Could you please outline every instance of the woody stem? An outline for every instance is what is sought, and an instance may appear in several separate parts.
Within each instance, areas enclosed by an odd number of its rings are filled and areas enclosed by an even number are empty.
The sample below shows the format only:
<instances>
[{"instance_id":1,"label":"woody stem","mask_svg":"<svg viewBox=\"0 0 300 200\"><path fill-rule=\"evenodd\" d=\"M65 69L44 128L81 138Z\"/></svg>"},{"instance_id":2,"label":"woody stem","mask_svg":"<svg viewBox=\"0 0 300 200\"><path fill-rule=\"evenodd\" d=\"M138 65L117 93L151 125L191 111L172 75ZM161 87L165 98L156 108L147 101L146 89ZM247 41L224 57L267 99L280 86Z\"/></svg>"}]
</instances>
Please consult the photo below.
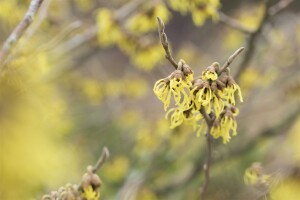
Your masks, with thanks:
<instances>
[{"instance_id":1,"label":"woody stem","mask_svg":"<svg viewBox=\"0 0 300 200\"><path fill-rule=\"evenodd\" d=\"M214 117L210 116L202 106L200 109L200 112L203 116L206 122L208 128L207 131L206 135L207 151L207 156L205 164L203 165L203 169L205 174L205 178L204 183L200 190L200 200L204 200L205 199L205 195L209 184L210 178L210 170L212 154L212 140L210 132L214 121Z\"/></svg>"}]
</instances>

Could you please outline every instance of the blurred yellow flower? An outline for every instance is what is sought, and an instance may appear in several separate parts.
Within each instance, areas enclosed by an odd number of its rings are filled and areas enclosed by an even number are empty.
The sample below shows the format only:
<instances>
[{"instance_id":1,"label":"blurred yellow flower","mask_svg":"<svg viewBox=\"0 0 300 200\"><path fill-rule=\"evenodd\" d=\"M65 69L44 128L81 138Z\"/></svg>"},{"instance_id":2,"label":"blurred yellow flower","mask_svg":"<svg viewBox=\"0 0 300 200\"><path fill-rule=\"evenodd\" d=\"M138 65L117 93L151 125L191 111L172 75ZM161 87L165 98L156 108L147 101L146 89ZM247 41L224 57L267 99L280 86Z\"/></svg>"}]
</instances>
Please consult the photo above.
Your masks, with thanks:
<instances>
[{"instance_id":1,"label":"blurred yellow flower","mask_svg":"<svg viewBox=\"0 0 300 200\"><path fill-rule=\"evenodd\" d=\"M119 156L115 158L108 163L105 164L103 168L103 176L108 180L115 183L120 181L126 176L129 169L129 162L128 157L124 156Z\"/></svg>"},{"instance_id":2,"label":"blurred yellow flower","mask_svg":"<svg viewBox=\"0 0 300 200\"><path fill-rule=\"evenodd\" d=\"M98 192L94 191L91 185L90 184L87 188L83 188L83 190L82 197L83 197L87 200L99 200L100 198L100 192Z\"/></svg>"}]
</instances>

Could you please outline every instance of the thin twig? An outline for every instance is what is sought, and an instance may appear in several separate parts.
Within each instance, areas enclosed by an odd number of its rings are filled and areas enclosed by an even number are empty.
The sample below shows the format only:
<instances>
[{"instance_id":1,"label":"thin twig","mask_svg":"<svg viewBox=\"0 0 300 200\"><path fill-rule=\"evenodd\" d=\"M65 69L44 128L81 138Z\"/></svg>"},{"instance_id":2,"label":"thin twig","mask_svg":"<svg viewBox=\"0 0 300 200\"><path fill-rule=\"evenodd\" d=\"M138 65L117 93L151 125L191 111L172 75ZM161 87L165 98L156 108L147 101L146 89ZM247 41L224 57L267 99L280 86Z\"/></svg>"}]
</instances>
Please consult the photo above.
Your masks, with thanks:
<instances>
[{"instance_id":1,"label":"thin twig","mask_svg":"<svg viewBox=\"0 0 300 200\"><path fill-rule=\"evenodd\" d=\"M59 54L59 58L60 58L69 53L77 49L83 45L95 39L100 28L95 25L94 25L88 28L80 34L76 35L67 41L63 43L59 46L63 48L63 49ZM130 1L126 4L114 12L114 16L116 21L122 21L126 19L126 17L132 13L142 5L146 0L137 0L133 1Z\"/></svg>"},{"instance_id":2,"label":"thin twig","mask_svg":"<svg viewBox=\"0 0 300 200\"><path fill-rule=\"evenodd\" d=\"M158 30L161 43L165 51L166 55L165 54L166 60L167 58L174 67L176 69L178 68L178 64L177 63L172 56L171 53L169 46L169 44L168 42L166 33L164 32L165 28L165 26L161 18L159 17L157 17L158 21Z\"/></svg>"},{"instance_id":3,"label":"thin twig","mask_svg":"<svg viewBox=\"0 0 300 200\"><path fill-rule=\"evenodd\" d=\"M219 75L226 70L236 57L246 48L243 47L241 47L233 53L228 59L224 65L222 67L218 73L218 75Z\"/></svg>"},{"instance_id":4,"label":"thin twig","mask_svg":"<svg viewBox=\"0 0 300 200\"><path fill-rule=\"evenodd\" d=\"M16 43L22 36L28 27L29 27L33 20L33 18L37 12L41 5L44 0L32 0L26 13L22 20L19 23L4 43L0 52L0 72L3 68L3 63L4 63L12 48Z\"/></svg>"},{"instance_id":5,"label":"thin twig","mask_svg":"<svg viewBox=\"0 0 300 200\"><path fill-rule=\"evenodd\" d=\"M271 7L270 8L268 11L268 14L271 16L273 16L277 14L284 9L290 5L294 0L282 0L278 2L278 3Z\"/></svg>"},{"instance_id":6,"label":"thin twig","mask_svg":"<svg viewBox=\"0 0 300 200\"><path fill-rule=\"evenodd\" d=\"M244 26L237 20L227 15L222 12L219 12L220 22L224 23L226 25L230 26L230 27L235 29L243 33L248 34L250 34L254 31Z\"/></svg>"},{"instance_id":7,"label":"thin twig","mask_svg":"<svg viewBox=\"0 0 300 200\"><path fill-rule=\"evenodd\" d=\"M95 165L94 166L92 170L93 173L96 173L101 167L109 157L109 151L107 147L104 147L102 151L102 153L99 159Z\"/></svg>"}]
</instances>

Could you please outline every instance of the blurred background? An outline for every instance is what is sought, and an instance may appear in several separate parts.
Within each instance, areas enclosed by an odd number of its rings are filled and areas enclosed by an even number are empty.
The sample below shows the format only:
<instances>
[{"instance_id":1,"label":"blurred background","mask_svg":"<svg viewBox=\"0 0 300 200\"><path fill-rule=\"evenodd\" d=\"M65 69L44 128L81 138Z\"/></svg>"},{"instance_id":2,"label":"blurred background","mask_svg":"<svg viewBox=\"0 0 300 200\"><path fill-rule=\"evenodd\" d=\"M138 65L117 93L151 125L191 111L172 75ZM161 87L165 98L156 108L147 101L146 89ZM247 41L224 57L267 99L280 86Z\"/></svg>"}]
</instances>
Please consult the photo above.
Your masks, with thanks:
<instances>
[{"instance_id":1,"label":"blurred background","mask_svg":"<svg viewBox=\"0 0 300 200\"><path fill-rule=\"evenodd\" d=\"M104 145L110 150L111 157L98 173L102 180L101 199L172 200L199 199L199 189L205 180L202 170L206 155L205 135L197 137L191 127L184 125L171 130L162 104L153 94L153 86L156 81L169 75L174 69L164 57L164 51L159 42L156 17L160 16L164 20L173 55L176 60L183 59L193 68L196 76L214 62L224 63L237 48L244 46L246 50L231 64L231 72L243 91L244 103L238 105L240 112L238 118L238 135L225 145L219 140L214 141L210 184L208 188L207 199L219 200L230 199L262 199L261 188L244 184L244 171L257 161L262 164L265 174L271 176L268 182L268 196L275 200L297 200L300 196L300 56L300 1L282 0L246 0L242 1L234 0L151 0L113 0L109 1L93 0L44 0L32 23L1 65L0 77L0 200L39 199L43 195L68 183L79 183L87 165L96 163ZM24 15L31 0L0 0L0 44L4 42Z\"/></svg>"}]
</instances>

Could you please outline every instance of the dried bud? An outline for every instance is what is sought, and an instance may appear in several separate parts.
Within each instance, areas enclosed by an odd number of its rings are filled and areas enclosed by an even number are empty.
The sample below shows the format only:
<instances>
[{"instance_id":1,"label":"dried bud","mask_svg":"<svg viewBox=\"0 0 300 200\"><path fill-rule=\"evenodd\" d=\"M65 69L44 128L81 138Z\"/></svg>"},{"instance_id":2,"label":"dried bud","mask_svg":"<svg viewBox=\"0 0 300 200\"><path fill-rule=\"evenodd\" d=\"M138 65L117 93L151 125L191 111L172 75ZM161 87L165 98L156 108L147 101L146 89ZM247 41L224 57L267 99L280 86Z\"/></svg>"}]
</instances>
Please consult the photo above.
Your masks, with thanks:
<instances>
[{"instance_id":1,"label":"dried bud","mask_svg":"<svg viewBox=\"0 0 300 200\"><path fill-rule=\"evenodd\" d=\"M97 174L93 174L91 178L91 183L94 189L95 188L101 187L102 183L100 178Z\"/></svg>"},{"instance_id":2,"label":"dried bud","mask_svg":"<svg viewBox=\"0 0 300 200\"><path fill-rule=\"evenodd\" d=\"M87 173L86 172L83 176L81 183L82 187L85 188L89 186L90 184L91 186L92 178L91 174Z\"/></svg>"},{"instance_id":3,"label":"dried bud","mask_svg":"<svg viewBox=\"0 0 300 200\"><path fill-rule=\"evenodd\" d=\"M171 76L170 74L170 79L174 79L179 80L180 79L185 80L185 77L182 71L178 70L174 70L176 71L172 72Z\"/></svg>"},{"instance_id":4,"label":"dried bud","mask_svg":"<svg viewBox=\"0 0 300 200\"><path fill-rule=\"evenodd\" d=\"M218 72L220 68L220 64L217 62L215 62L211 65L214 67L216 73L217 72Z\"/></svg>"},{"instance_id":5,"label":"dried bud","mask_svg":"<svg viewBox=\"0 0 300 200\"><path fill-rule=\"evenodd\" d=\"M213 81L217 79L218 77L217 72L216 74L216 70L214 66L210 66L206 68L207 69L203 71L202 74L202 79L205 80L213 80Z\"/></svg>"},{"instance_id":6,"label":"dried bud","mask_svg":"<svg viewBox=\"0 0 300 200\"><path fill-rule=\"evenodd\" d=\"M185 63L185 61L181 59L178 63L178 70L180 70L185 74L183 75L188 76L192 74L193 74L193 70L192 69L189 65Z\"/></svg>"},{"instance_id":7,"label":"dried bud","mask_svg":"<svg viewBox=\"0 0 300 200\"><path fill-rule=\"evenodd\" d=\"M217 88L217 84L214 80L211 84L211 90L215 93L217 93L218 87Z\"/></svg>"}]
</instances>

